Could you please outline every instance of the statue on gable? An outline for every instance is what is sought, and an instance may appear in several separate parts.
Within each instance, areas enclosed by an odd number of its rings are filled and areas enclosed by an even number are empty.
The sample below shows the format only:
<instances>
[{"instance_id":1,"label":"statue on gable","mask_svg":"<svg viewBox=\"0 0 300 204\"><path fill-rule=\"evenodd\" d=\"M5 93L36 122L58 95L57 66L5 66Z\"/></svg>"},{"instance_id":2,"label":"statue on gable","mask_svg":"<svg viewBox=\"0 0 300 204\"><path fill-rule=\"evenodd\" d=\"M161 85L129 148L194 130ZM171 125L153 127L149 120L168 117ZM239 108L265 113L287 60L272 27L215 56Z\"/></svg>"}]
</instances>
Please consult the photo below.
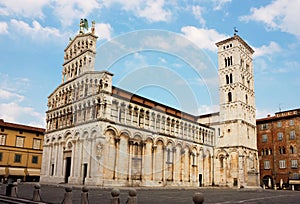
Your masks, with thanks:
<instances>
[{"instance_id":1,"label":"statue on gable","mask_svg":"<svg viewBox=\"0 0 300 204\"><path fill-rule=\"evenodd\" d=\"M79 32L80 34L84 34L84 29L88 30L89 29L88 26L88 20L86 19L81 19L80 22L80 31Z\"/></svg>"},{"instance_id":2,"label":"statue on gable","mask_svg":"<svg viewBox=\"0 0 300 204\"><path fill-rule=\"evenodd\" d=\"M92 25L91 30L92 34L95 34L95 21L92 21Z\"/></svg>"}]
</instances>

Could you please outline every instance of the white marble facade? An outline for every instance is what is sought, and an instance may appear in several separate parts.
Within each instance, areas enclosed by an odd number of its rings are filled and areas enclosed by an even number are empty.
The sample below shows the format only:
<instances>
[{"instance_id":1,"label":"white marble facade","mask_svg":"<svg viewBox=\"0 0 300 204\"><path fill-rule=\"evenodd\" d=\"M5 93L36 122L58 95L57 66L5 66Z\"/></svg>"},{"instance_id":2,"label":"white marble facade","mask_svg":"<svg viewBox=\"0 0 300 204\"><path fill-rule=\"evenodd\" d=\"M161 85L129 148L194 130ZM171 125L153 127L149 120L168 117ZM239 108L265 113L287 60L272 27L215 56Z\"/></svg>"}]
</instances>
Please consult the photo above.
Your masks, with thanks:
<instances>
[{"instance_id":1,"label":"white marble facade","mask_svg":"<svg viewBox=\"0 0 300 204\"><path fill-rule=\"evenodd\" d=\"M92 32L86 33L82 31L71 41L65 50L65 54L62 75L62 82L48 98L47 127L44 143L41 177L41 183L63 183L108 186L210 186L214 184L224 186L256 186L257 172L257 149L239 143L225 147L219 133L225 130L224 124L236 126L232 123L228 123L227 119L223 122L219 120L221 112L210 116L194 116L135 95L111 85L113 74L105 71L94 71L94 61L96 53L96 38L93 27ZM213 124L209 123L207 117L216 118Z\"/></svg>"}]
</instances>

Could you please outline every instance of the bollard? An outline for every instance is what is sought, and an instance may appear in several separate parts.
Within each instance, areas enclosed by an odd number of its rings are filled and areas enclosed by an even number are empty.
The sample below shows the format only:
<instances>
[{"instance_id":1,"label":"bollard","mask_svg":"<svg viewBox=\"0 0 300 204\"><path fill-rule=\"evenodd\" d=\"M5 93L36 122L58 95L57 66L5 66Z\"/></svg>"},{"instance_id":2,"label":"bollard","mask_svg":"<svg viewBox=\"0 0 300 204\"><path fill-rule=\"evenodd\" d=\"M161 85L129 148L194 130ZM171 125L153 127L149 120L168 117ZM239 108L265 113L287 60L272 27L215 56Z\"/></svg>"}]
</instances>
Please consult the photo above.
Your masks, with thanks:
<instances>
[{"instance_id":1,"label":"bollard","mask_svg":"<svg viewBox=\"0 0 300 204\"><path fill-rule=\"evenodd\" d=\"M89 203L88 196L88 188L85 186L82 187L81 198L81 204L88 204Z\"/></svg>"},{"instance_id":2,"label":"bollard","mask_svg":"<svg viewBox=\"0 0 300 204\"><path fill-rule=\"evenodd\" d=\"M129 192L128 200L127 200L126 204L137 204L137 193L136 189L131 189Z\"/></svg>"},{"instance_id":3,"label":"bollard","mask_svg":"<svg viewBox=\"0 0 300 204\"><path fill-rule=\"evenodd\" d=\"M12 185L13 181L11 178L8 178L6 189L6 191L5 195L7 196L11 196Z\"/></svg>"},{"instance_id":4,"label":"bollard","mask_svg":"<svg viewBox=\"0 0 300 204\"><path fill-rule=\"evenodd\" d=\"M32 200L35 201L39 201L37 202L43 201L41 199L40 188L41 188L40 184L35 184L34 187L33 196Z\"/></svg>"},{"instance_id":5,"label":"bollard","mask_svg":"<svg viewBox=\"0 0 300 204\"><path fill-rule=\"evenodd\" d=\"M204 201L204 197L203 193L198 192L197 191L193 197L193 200L194 204L202 204Z\"/></svg>"},{"instance_id":6,"label":"bollard","mask_svg":"<svg viewBox=\"0 0 300 204\"><path fill-rule=\"evenodd\" d=\"M112 197L111 200L111 204L120 204L120 200L119 196L120 194L120 190L118 189L112 189L111 193Z\"/></svg>"},{"instance_id":7,"label":"bollard","mask_svg":"<svg viewBox=\"0 0 300 204\"><path fill-rule=\"evenodd\" d=\"M65 191L64 198L62 202L62 204L72 204L72 188L70 187L65 187Z\"/></svg>"},{"instance_id":8,"label":"bollard","mask_svg":"<svg viewBox=\"0 0 300 204\"><path fill-rule=\"evenodd\" d=\"M18 191L17 188L18 183L17 182L13 182L11 191L11 195L9 196L14 197L18 197L17 194L18 194L17 191Z\"/></svg>"}]
</instances>

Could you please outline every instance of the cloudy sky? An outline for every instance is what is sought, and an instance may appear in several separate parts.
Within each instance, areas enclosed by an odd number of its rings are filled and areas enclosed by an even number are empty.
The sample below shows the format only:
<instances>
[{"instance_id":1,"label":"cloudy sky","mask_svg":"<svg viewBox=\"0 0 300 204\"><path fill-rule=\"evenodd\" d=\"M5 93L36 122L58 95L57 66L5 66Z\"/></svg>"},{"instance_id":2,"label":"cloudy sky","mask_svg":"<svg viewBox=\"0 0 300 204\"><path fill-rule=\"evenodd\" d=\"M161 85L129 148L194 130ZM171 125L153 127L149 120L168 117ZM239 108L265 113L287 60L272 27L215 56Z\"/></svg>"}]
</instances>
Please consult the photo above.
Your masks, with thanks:
<instances>
[{"instance_id":1,"label":"cloudy sky","mask_svg":"<svg viewBox=\"0 0 300 204\"><path fill-rule=\"evenodd\" d=\"M257 117L262 117L280 110L299 108L300 96L297 91L300 87L300 27L298 22L300 18L300 0L193 0L86 0L38 0L0 0L0 32L1 58L0 69L0 117L7 121L44 127L47 107L47 97L61 82L61 75L63 59L63 51L70 39L78 33L80 19L85 18L89 20L90 26L93 19L96 23L96 32L99 37L97 52L98 60L96 70L108 69L104 62L105 54L110 53L112 42L132 42L133 34L140 35L136 40L137 49L124 52L121 58L109 63L109 70L114 73L114 85L197 115L217 110L216 99L212 99L213 92L209 84L215 84L213 80L217 65L217 51L215 43L233 35L233 28L236 27L240 36L255 50L254 61L256 102L257 108ZM180 102L186 100L178 90L186 85L192 91L188 93L183 89L183 93L192 94L196 99L197 108L181 107ZM201 62L194 61L190 56L197 58L198 52L208 60L202 67L209 67L211 75L207 76L196 68ZM184 50L186 43L191 43L195 46L188 55ZM151 76L152 80L144 81L143 74L149 76L154 71L161 74ZM160 46L153 49L153 43ZM146 47L145 39L150 40ZM140 41L145 42L141 48ZM169 82L164 85L161 81Z\"/></svg>"}]
</instances>

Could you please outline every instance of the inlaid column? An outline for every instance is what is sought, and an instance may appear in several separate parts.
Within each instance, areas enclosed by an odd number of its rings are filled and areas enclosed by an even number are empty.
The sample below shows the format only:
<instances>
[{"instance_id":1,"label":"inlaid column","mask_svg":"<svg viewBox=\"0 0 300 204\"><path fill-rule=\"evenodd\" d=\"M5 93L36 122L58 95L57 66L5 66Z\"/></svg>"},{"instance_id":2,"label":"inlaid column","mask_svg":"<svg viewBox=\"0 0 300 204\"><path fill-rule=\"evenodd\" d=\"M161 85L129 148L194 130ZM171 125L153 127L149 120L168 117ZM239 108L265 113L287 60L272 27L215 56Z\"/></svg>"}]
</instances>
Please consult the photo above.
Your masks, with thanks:
<instances>
[{"instance_id":1,"label":"inlaid column","mask_svg":"<svg viewBox=\"0 0 300 204\"><path fill-rule=\"evenodd\" d=\"M165 150L167 150L165 146L162 146L162 154L163 152L162 157L162 179L165 183L166 179L166 174L165 176L166 172L166 157L167 151Z\"/></svg>"},{"instance_id":2,"label":"inlaid column","mask_svg":"<svg viewBox=\"0 0 300 204\"><path fill-rule=\"evenodd\" d=\"M58 157L57 159L58 151L58 144L56 141L54 144L54 175L52 176L57 176L57 161Z\"/></svg>"},{"instance_id":3,"label":"inlaid column","mask_svg":"<svg viewBox=\"0 0 300 204\"><path fill-rule=\"evenodd\" d=\"M77 167L79 168L79 177L82 178L83 178L83 150L84 140L79 138L78 139L76 145L77 143L77 149L79 153L78 156L79 154L79 158L77 158L78 163Z\"/></svg>"},{"instance_id":4,"label":"inlaid column","mask_svg":"<svg viewBox=\"0 0 300 204\"><path fill-rule=\"evenodd\" d=\"M124 109L124 123L126 126L127 122L127 116L128 112L127 114L128 110L126 106L125 104Z\"/></svg>"},{"instance_id":5,"label":"inlaid column","mask_svg":"<svg viewBox=\"0 0 300 204\"><path fill-rule=\"evenodd\" d=\"M48 156L50 157L48 157L49 161L49 165L50 165L48 168L48 174L49 176L53 176L52 173L53 170L54 173L54 169L52 170L52 164L54 164L54 161L52 160L53 156L54 149L54 145L52 142L50 145L49 143L50 151L50 152Z\"/></svg>"},{"instance_id":6,"label":"inlaid column","mask_svg":"<svg viewBox=\"0 0 300 204\"><path fill-rule=\"evenodd\" d=\"M57 176L62 177L63 177L63 147L64 143L62 142L60 142L58 146L58 165L57 169L58 167L58 172Z\"/></svg>"},{"instance_id":7,"label":"inlaid column","mask_svg":"<svg viewBox=\"0 0 300 204\"><path fill-rule=\"evenodd\" d=\"M92 163L94 148L93 141L95 141L91 138L88 139L90 147L89 150L89 161L88 165L87 178L90 178L94 176L93 171L92 173L93 168L92 167Z\"/></svg>"},{"instance_id":8,"label":"inlaid column","mask_svg":"<svg viewBox=\"0 0 300 204\"><path fill-rule=\"evenodd\" d=\"M71 156L72 154L71 159L71 168L70 177L74 177L74 170L75 164L74 166L75 158L75 147L76 141L72 141L72 151Z\"/></svg>"},{"instance_id":9,"label":"inlaid column","mask_svg":"<svg viewBox=\"0 0 300 204\"><path fill-rule=\"evenodd\" d=\"M119 146L120 138L115 138L115 155L114 170L113 179L117 179L118 177L118 168L119 152Z\"/></svg>"},{"instance_id":10,"label":"inlaid column","mask_svg":"<svg viewBox=\"0 0 300 204\"><path fill-rule=\"evenodd\" d=\"M141 166L141 179L142 181L145 180L145 174L144 176L145 172L145 152L146 142L141 141L141 149L142 147L141 152L142 152L141 159L142 159Z\"/></svg>"},{"instance_id":11,"label":"inlaid column","mask_svg":"<svg viewBox=\"0 0 300 204\"><path fill-rule=\"evenodd\" d=\"M189 169L189 178L188 178L190 183L192 183L192 178L191 180L192 176L192 161L193 157L192 159L193 155L192 154L194 153L190 152L189 153L189 165L188 163Z\"/></svg>"},{"instance_id":12,"label":"inlaid column","mask_svg":"<svg viewBox=\"0 0 300 204\"><path fill-rule=\"evenodd\" d=\"M49 158L49 155L51 155L51 152L50 145L44 145L43 148L42 160L43 162L42 161L41 175L45 175L47 176L51 175L49 174L50 170L49 172L49 167L51 167L51 162Z\"/></svg>"},{"instance_id":13,"label":"inlaid column","mask_svg":"<svg viewBox=\"0 0 300 204\"><path fill-rule=\"evenodd\" d=\"M129 148L128 149L129 158L128 163L128 176L127 176L129 181L131 181L131 177L132 161L133 145L133 141L128 141Z\"/></svg>"},{"instance_id":14,"label":"inlaid column","mask_svg":"<svg viewBox=\"0 0 300 204\"><path fill-rule=\"evenodd\" d=\"M152 152L152 141L151 143L149 139L146 143L145 149L145 153L144 172L143 170L144 178L147 182L148 181L152 179L153 165L152 157L153 159Z\"/></svg>"},{"instance_id":15,"label":"inlaid column","mask_svg":"<svg viewBox=\"0 0 300 204\"><path fill-rule=\"evenodd\" d=\"M176 147L173 147L172 150L172 180L174 183L175 173L175 166L176 160L175 159L176 151Z\"/></svg>"},{"instance_id":16,"label":"inlaid column","mask_svg":"<svg viewBox=\"0 0 300 204\"><path fill-rule=\"evenodd\" d=\"M157 147L158 146L154 145L152 147L152 159L153 157L152 162L152 180L156 180L156 164L155 166L156 162Z\"/></svg>"},{"instance_id":17,"label":"inlaid column","mask_svg":"<svg viewBox=\"0 0 300 204\"><path fill-rule=\"evenodd\" d=\"M118 103L116 106L117 110L117 118L116 122L121 122L121 107Z\"/></svg>"},{"instance_id":18,"label":"inlaid column","mask_svg":"<svg viewBox=\"0 0 300 204\"><path fill-rule=\"evenodd\" d=\"M134 115L134 107L130 108L132 109L131 114L131 125L133 125Z\"/></svg>"}]
</instances>

